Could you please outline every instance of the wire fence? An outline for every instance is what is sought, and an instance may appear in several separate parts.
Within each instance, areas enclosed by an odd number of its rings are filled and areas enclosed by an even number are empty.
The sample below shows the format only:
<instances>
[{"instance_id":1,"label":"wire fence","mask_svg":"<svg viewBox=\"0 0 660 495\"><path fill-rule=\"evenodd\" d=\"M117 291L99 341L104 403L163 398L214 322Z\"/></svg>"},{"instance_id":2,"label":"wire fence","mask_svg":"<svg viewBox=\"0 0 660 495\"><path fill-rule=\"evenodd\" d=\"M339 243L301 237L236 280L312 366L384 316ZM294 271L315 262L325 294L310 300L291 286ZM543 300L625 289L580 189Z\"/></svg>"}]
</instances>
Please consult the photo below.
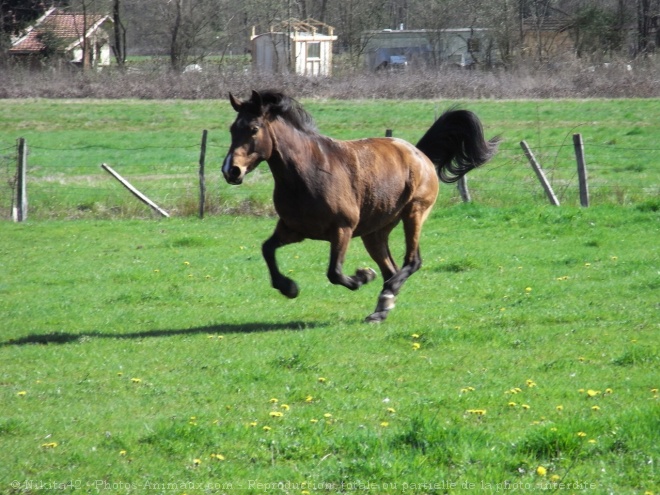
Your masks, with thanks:
<instances>
[{"instance_id":1,"label":"wire fence","mask_svg":"<svg viewBox=\"0 0 660 495\"><path fill-rule=\"evenodd\" d=\"M27 174L27 193L29 204L29 217L33 219L143 217L154 215L151 209L138 201L99 165L106 163L128 180L131 184L172 216L198 215L200 210L200 144L161 146L127 147L103 145L85 145L63 148L32 146L28 141ZM591 204L630 204L658 200L660 196L660 148L645 147L635 148L585 142L585 148ZM520 147L516 143L504 142L492 162L468 175L468 189L473 202L495 206L533 205L548 202L544 192ZM228 145L215 143L207 146L205 171L206 202L203 210L209 214L233 214L240 213L264 215L275 214L271 202L273 183L266 164L261 165L240 187L226 185L220 170ZM573 144L565 141L555 144L530 145L562 205L579 205L578 177ZM0 218L11 219L16 203L17 163L17 145L9 143L0 143ZM461 202L461 196L456 188L443 186L437 203L447 205Z\"/></svg>"}]
</instances>

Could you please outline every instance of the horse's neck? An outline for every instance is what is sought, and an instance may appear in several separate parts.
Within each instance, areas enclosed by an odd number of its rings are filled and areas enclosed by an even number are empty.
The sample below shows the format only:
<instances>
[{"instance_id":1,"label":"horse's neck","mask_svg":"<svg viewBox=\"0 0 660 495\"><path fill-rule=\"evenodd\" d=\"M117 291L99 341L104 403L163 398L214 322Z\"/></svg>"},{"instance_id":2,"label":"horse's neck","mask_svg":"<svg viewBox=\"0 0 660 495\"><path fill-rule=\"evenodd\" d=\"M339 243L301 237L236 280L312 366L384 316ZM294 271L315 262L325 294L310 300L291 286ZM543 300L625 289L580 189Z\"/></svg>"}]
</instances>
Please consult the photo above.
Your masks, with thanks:
<instances>
[{"instance_id":1,"label":"horse's neck","mask_svg":"<svg viewBox=\"0 0 660 495\"><path fill-rule=\"evenodd\" d=\"M291 127L287 124L280 122L273 122L271 125L271 135L273 142L273 152L268 162L276 181L280 178L284 180L290 180L292 174L296 174L301 173L303 168L311 164L311 157L313 150L317 148L317 145L312 137Z\"/></svg>"}]
</instances>

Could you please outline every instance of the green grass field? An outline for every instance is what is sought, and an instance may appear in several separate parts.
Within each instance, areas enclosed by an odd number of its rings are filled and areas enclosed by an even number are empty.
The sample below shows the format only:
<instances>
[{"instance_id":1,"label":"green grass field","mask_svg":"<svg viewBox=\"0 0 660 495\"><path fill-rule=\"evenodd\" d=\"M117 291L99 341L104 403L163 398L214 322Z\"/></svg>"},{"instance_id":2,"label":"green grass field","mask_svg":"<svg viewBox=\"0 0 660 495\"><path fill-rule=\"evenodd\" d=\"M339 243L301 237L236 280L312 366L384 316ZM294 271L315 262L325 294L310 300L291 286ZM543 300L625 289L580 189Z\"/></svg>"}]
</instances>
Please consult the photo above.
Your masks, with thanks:
<instances>
[{"instance_id":1,"label":"green grass field","mask_svg":"<svg viewBox=\"0 0 660 495\"><path fill-rule=\"evenodd\" d=\"M15 139L25 137L29 146L28 175L29 214L33 219L150 217L151 211L136 200L99 167L102 162L110 165L163 208L178 217L198 212L198 165L202 129L210 131L206 161L209 213L244 211L272 214L270 203L272 183L266 166L260 167L241 188L226 186L219 170L229 145L228 127L236 115L227 101L47 100L1 100L0 105L0 208L5 218L9 216L12 196L9 186L15 171ZM499 134L504 138L499 153L489 165L469 175L469 186L474 201L489 206L536 205L548 202L518 143L526 139L544 168L562 205L578 205L578 185L572 135L581 132L584 140L592 204L634 204L660 195L660 99L620 100L456 101L304 100L304 105L315 118L322 133L342 140L383 135L391 128L395 136L416 142L442 111L456 104L475 111L482 120L488 137ZM445 207L461 201L455 189L446 188L438 201Z\"/></svg>"},{"instance_id":2,"label":"green grass field","mask_svg":"<svg viewBox=\"0 0 660 495\"><path fill-rule=\"evenodd\" d=\"M453 187L445 186L420 242L425 266L406 283L388 320L380 326L361 322L374 309L381 279L354 293L326 281L328 244L308 241L278 251L281 269L301 285L301 297L288 301L271 288L259 247L274 228L274 218L226 215L146 221L152 214L99 169L105 161L177 217L196 213L197 165L202 128L210 130L207 164L211 213L231 211L270 212L271 177L263 165L240 187L228 187L218 174L234 114L227 102L0 100L0 207L9 215L15 138L28 139L30 218L25 224L0 223L0 494L49 492L189 494L278 493L522 493L657 494L660 441L659 245L660 100L461 101L482 118L488 137L499 133L505 139L495 160L468 180L474 203L462 205ZM441 111L456 102L365 102L303 101L324 134L343 139L382 135L388 127L398 136L415 142ZM579 209L571 135L584 134L593 207ZM523 138L528 141L550 177L563 206L550 208L518 145ZM350 247L345 270L373 264L357 239ZM397 260L402 257L403 240L397 231L391 242Z\"/></svg>"},{"instance_id":3,"label":"green grass field","mask_svg":"<svg viewBox=\"0 0 660 495\"><path fill-rule=\"evenodd\" d=\"M274 219L226 216L197 219L0 223L0 464L0 493L42 493L46 492L190 494L213 493L545 493L636 494L659 493L657 464L660 457L659 228L657 209L647 202L636 206L554 207L547 206L499 208L475 204L437 207L427 223L421 244L425 266L406 283L388 320L379 326L361 323L375 305L381 280L352 293L325 280L328 245L309 241L282 249L281 268L300 283L301 296L288 301L269 287L259 247L274 226ZM352 243L345 269L370 264L360 242ZM403 248L399 233L392 241L397 259Z\"/></svg>"}]
</instances>

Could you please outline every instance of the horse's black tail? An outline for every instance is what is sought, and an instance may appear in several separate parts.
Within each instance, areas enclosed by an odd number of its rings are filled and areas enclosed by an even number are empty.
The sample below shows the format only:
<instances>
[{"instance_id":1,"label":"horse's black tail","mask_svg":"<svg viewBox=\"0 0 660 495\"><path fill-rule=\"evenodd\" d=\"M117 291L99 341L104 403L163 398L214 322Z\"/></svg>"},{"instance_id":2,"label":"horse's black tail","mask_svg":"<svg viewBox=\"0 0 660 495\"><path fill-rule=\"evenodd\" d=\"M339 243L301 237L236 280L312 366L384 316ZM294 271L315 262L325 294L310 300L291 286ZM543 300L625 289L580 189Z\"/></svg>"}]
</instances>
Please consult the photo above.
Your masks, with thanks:
<instances>
[{"instance_id":1,"label":"horse's black tail","mask_svg":"<svg viewBox=\"0 0 660 495\"><path fill-rule=\"evenodd\" d=\"M451 109L441 115L416 145L435 165L440 179L443 183L452 183L457 181L469 171L482 165L492 158L498 148L499 136L486 142L481 123L476 115L468 110L456 109Z\"/></svg>"}]
</instances>

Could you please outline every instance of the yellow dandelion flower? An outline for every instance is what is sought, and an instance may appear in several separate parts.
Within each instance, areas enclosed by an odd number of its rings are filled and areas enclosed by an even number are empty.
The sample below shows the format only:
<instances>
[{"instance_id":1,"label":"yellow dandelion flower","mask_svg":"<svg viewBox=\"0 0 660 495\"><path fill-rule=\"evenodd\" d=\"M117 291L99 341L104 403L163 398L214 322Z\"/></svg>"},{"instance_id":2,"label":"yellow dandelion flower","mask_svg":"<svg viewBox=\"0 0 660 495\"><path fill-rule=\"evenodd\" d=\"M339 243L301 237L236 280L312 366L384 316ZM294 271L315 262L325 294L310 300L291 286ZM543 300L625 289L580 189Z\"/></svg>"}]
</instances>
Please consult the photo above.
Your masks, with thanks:
<instances>
[{"instance_id":1,"label":"yellow dandelion flower","mask_svg":"<svg viewBox=\"0 0 660 495\"><path fill-rule=\"evenodd\" d=\"M319 377L318 380L319 383L326 383L327 379L324 377Z\"/></svg>"},{"instance_id":2,"label":"yellow dandelion flower","mask_svg":"<svg viewBox=\"0 0 660 495\"><path fill-rule=\"evenodd\" d=\"M533 380L529 379L527 380L526 381L526 385L530 388L536 387L537 385Z\"/></svg>"},{"instance_id":3,"label":"yellow dandelion flower","mask_svg":"<svg viewBox=\"0 0 660 495\"><path fill-rule=\"evenodd\" d=\"M318 423L318 419L316 419L312 418L314 419L310 419L310 423L314 424Z\"/></svg>"},{"instance_id":4,"label":"yellow dandelion flower","mask_svg":"<svg viewBox=\"0 0 660 495\"><path fill-rule=\"evenodd\" d=\"M123 376L123 372L118 372L117 375L119 377Z\"/></svg>"},{"instance_id":5,"label":"yellow dandelion flower","mask_svg":"<svg viewBox=\"0 0 660 495\"><path fill-rule=\"evenodd\" d=\"M651 393L656 394L658 394L659 390L658 388L653 388L649 391L651 391Z\"/></svg>"},{"instance_id":6,"label":"yellow dandelion flower","mask_svg":"<svg viewBox=\"0 0 660 495\"><path fill-rule=\"evenodd\" d=\"M486 410L484 409L471 409L467 410L468 413L476 415L481 416L486 414Z\"/></svg>"},{"instance_id":7,"label":"yellow dandelion flower","mask_svg":"<svg viewBox=\"0 0 660 495\"><path fill-rule=\"evenodd\" d=\"M302 490L301 493L301 495L311 495L311 492L307 490Z\"/></svg>"},{"instance_id":8,"label":"yellow dandelion flower","mask_svg":"<svg viewBox=\"0 0 660 495\"><path fill-rule=\"evenodd\" d=\"M17 394L17 396L22 397L26 395L28 393L25 391L19 391Z\"/></svg>"},{"instance_id":9,"label":"yellow dandelion flower","mask_svg":"<svg viewBox=\"0 0 660 495\"><path fill-rule=\"evenodd\" d=\"M198 465L200 465L202 461L200 460L202 459L195 458L197 459L193 459L193 464L197 466Z\"/></svg>"},{"instance_id":10,"label":"yellow dandelion flower","mask_svg":"<svg viewBox=\"0 0 660 495\"><path fill-rule=\"evenodd\" d=\"M560 412L563 411L563 405L558 405L557 407L556 405L556 410Z\"/></svg>"},{"instance_id":11,"label":"yellow dandelion flower","mask_svg":"<svg viewBox=\"0 0 660 495\"><path fill-rule=\"evenodd\" d=\"M397 413L395 409L390 407L391 408L387 408L387 412L391 414Z\"/></svg>"},{"instance_id":12,"label":"yellow dandelion flower","mask_svg":"<svg viewBox=\"0 0 660 495\"><path fill-rule=\"evenodd\" d=\"M558 430L556 427L552 427L551 426L550 431L555 432L559 431Z\"/></svg>"},{"instance_id":13,"label":"yellow dandelion flower","mask_svg":"<svg viewBox=\"0 0 660 495\"><path fill-rule=\"evenodd\" d=\"M154 273L158 273L161 271L158 269L154 269Z\"/></svg>"},{"instance_id":14,"label":"yellow dandelion flower","mask_svg":"<svg viewBox=\"0 0 660 495\"><path fill-rule=\"evenodd\" d=\"M269 401L269 402L274 404L279 402L277 398L271 398Z\"/></svg>"},{"instance_id":15,"label":"yellow dandelion flower","mask_svg":"<svg viewBox=\"0 0 660 495\"><path fill-rule=\"evenodd\" d=\"M522 404L522 409L526 410L530 409L530 406L527 404Z\"/></svg>"},{"instance_id":16,"label":"yellow dandelion flower","mask_svg":"<svg viewBox=\"0 0 660 495\"><path fill-rule=\"evenodd\" d=\"M590 267L591 265L592 264L588 262L583 265L586 267Z\"/></svg>"},{"instance_id":17,"label":"yellow dandelion flower","mask_svg":"<svg viewBox=\"0 0 660 495\"><path fill-rule=\"evenodd\" d=\"M263 426L262 430L266 432L268 432L272 430L273 429L269 426Z\"/></svg>"},{"instance_id":18,"label":"yellow dandelion flower","mask_svg":"<svg viewBox=\"0 0 660 495\"><path fill-rule=\"evenodd\" d=\"M590 439L589 438L588 443L592 444L596 444L597 442L597 440L595 439Z\"/></svg>"},{"instance_id":19,"label":"yellow dandelion flower","mask_svg":"<svg viewBox=\"0 0 660 495\"><path fill-rule=\"evenodd\" d=\"M415 350L419 350L421 346L421 344L417 342L416 342L412 344L412 349Z\"/></svg>"},{"instance_id":20,"label":"yellow dandelion flower","mask_svg":"<svg viewBox=\"0 0 660 495\"><path fill-rule=\"evenodd\" d=\"M517 405L517 403L515 402L509 402L508 405L510 407L516 407Z\"/></svg>"},{"instance_id":21,"label":"yellow dandelion flower","mask_svg":"<svg viewBox=\"0 0 660 495\"><path fill-rule=\"evenodd\" d=\"M559 475L555 474L550 477L550 481L555 483L561 480L561 477Z\"/></svg>"},{"instance_id":22,"label":"yellow dandelion flower","mask_svg":"<svg viewBox=\"0 0 660 495\"><path fill-rule=\"evenodd\" d=\"M219 461L224 461L226 457L221 454L211 454L210 457Z\"/></svg>"},{"instance_id":23,"label":"yellow dandelion flower","mask_svg":"<svg viewBox=\"0 0 660 495\"><path fill-rule=\"evenodd\" d=\"M254 422L250 422L249 425L251 427L256 427L258 423L257 421L252 421Z\"/></svg>"},{"instance_id":24,"label":"yellow dandelion flower","mask_svg":"<svg viewBox=\"0 0 660 495\"><path fill-rule=\"evenodd\" d=\"M591 407L591 410L596 412L600 410L600 407L596 405Z\"/></svg>"},{"instance_id":25,"label":"yellow dandelion flower","mask_svg":"<svg viewBox=\"0 0 660 495\"><path fill-rule=\"evenodd\" d=\"M326 413L322 416L327 419L332 418L332 414L330 413Z\"/></svg>"},{"instance_id":26,"label":"yellow dandelion flower","mask_svg":"<svg viewBox=\"0 0 660 495\"><path fill-rule=\"evenodd\" d=\"M143 381L139 378L131 378L131 382L137 384L141 383Z\"/></svg>"},{"instance_id":27,"label":"yellow dandelion flower","mask_svg":"<svg viewBox=\"0 0 660 495\"><path fill-rule=\"evenodd\" d=\"M190 264L190 262L186 261L185 261L182 263L186 266L189 266Z\"/></svg>"},{"instance_id":28,"label":"yellow dandelion flower","mask_svg":"<svg viewBox=\"0 0 660 495\"><path fill-rule=\"evenodd\" d=\"M585 391L585 389L581 388L582 389L578 389L578 393L584 393Z\"/></svg>"},{"instance_id":29,"label":"yellow dandelion flower","mask_svg":"<svg viewBox=\"0 0 660 495\"><path fill-rule=\"evenodd\" d=\"M526 293L528 293L532 292L532 288L530 287L526 287L525 290Z\"/></svg>"},{"instance_id":30,"label":"yellow dandelion flower","mask_svg":"<svg viewBox=\"0 0 660 495\"><path fill-rule=\"evenodd\" d=\"M310 395L309 395L305 398L305 402L307 403L311 403L313 401L313 397Z\"/></svg>"},{"instance_id":31,"label":"yellow dandelion flower","mask_svg":"<svg viewBox=\"0 0 660 495\"><path fill-rule=\"evenodd\" d=\"M50 443L45 443L41 445L42 448L51 449L57 448L58 444L57 442L48 442Z\"/></svg>"},{"instance_id":32,"label":"yellow dandelion flower","mask_svg":"<svg viewBox=\"0 0 660 495\"><path fill-rule=\"evenodd\" d=\"M420 337L420 335L416 333L414 333L410 336L414 339L419 339Z\"/></svg>"},{"instance_id":33,"label":"yellow dandelion flower","mask_svg":"<svg viewBox=\"0 0 660 495\"><path fill-rule=\"evenodd\" d=\"M385 421L384 421L380 423L380 426L383 427L388 427L389 425L389 423Z\"/></svg>"},{"instance_id":34,"label":"yellow dandelion flower","mask_svg":"<svg viewBox=\"0 0 660 495\"><path fill-rule=\"evenodd\" d=\"M609 388L608 387L605 391L605 394L609 394L608 395L613 393L613 389Z\"/></svg>"},{"instance_id":35,"label":"yellow dandelion flower","mask_svg":"<svg viewBox=\"0 0 660 495\"><path fill-rule=\"evenodd\" d=\"M587 396L591 398L595 397L601 394L601 392L596 390L589 389L588 391L587 389Z\"/></svg>"},{"instance_id":36,"label":"yellow dandelion flower","mask_svg":"<svg viewBox=\"0 0 660 495\"><path fill-rule=\"evenodd\" d=\"M272 417L276 418L283 417L283 413L278 411L272 411L268 414Z\"/></svg>"},{"instance_id":37,"label":"yellow dandelion flower","mask_svg":"<svg viewBox=\"0 0 660 495\"><path fill-rule=\"evenodd\" d=\"M577 433L577 436L583 438L587 436L588 435L584 432L581 431Z\"/></svg>"},{"instance_id":38,"label":"yellow dandelion flower","mask_svg":"<svg viewBox=\"0 0 660 495\"><path fill-rule=\"evenodd\" d=\"M545 467L541 466L539 466L536 471L537 475L542 476L542 477L547 475L547 470Z\"/></svg>"},{"instance_id":39,"label":"yellow dandelion flower","mask_svg":"<svg viewBox=\"0 0 660 495\"><path fill-rule=\"evenodd\" d=\"M288 404L281 404L280 407L281 408L287 411L291 408L290 407Z\"/></svg>"}]
</instances>

